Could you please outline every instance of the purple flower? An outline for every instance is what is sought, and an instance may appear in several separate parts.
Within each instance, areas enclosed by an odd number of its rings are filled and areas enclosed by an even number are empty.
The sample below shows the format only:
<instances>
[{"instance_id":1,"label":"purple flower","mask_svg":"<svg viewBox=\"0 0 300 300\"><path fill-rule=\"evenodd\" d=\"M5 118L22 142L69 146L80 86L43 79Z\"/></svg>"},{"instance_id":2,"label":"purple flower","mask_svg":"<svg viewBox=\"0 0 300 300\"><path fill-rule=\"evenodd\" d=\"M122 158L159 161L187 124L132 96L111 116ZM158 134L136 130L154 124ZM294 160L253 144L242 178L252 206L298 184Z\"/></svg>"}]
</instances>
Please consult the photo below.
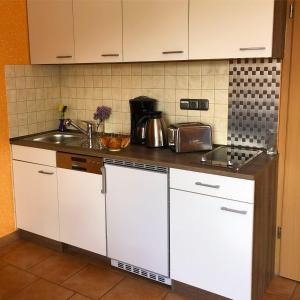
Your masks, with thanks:
<instances>
[{"instance_id":1,"label":"purple flower","mask_svg":"<svg viewBox=\"0 0 300 300\"><path fill-rule=\"evenodd\" d=\"M101 122L109 118L109 117L111 113L111 108L110 108L106 106L98 106L96 110L96 111L93 116L94 120L99 120Z\"/></svg>"}]
</instances>

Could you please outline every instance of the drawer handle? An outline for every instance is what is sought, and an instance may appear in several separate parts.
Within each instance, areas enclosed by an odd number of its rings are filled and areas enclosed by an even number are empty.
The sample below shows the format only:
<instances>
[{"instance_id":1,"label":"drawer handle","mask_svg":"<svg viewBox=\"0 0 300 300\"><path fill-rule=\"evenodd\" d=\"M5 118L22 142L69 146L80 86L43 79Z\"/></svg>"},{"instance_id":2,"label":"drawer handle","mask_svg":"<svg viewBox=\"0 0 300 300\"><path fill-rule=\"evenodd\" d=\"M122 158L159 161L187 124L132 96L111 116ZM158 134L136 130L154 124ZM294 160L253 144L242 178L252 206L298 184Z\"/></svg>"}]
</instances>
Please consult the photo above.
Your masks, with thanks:
<instances>
[{"instance_id":1,"label":"drawer handle","mask_svg":"<svg viewBox=\"0 0 300 300\"><path fill-rule=\"evenodd\" d=\"M82 167L81 165L76 164L72 164L72 170L81 171L86 172L87 170L87 168L86 167Z\"/></svg>"},{"instance_id":2,"label":"drawer handle","mask_svg":"<svg viewBox=\"0 0 300 300\"><path fill-rule=\"evenodd\" d=\"M195 185L205 187L217 189L221 188L220 187L220 185L213 185L207 184L200 182L195 182Z\"/></svg>"},{"instance_id":3,"label":"drawer handle","mask_svg":"<svg viewBox=\"0 0 300 300\"><path fill-rule=\"evenodd\" d=\"M178 51L163 51L162 54L181 54L185 52L181 50L176 50Z\"/></svg>"},{"instance_id":4,"label":"drawer handle","mask_svg":"<svg viewBox=\"0 0 300 300\"><path fill-rule=\"evenodd\" d=\"M54 175L54 172L49 172L41 170L37 172L44 175Z\"/></svg>"},{"instance_id":5,"label":"drawer handle","mask_svg":"<svg viewBox=\"0 0 300 300\"><path fill-rule=\"evenodd\" d=\"M266 47L245 47L243 48L239 48L240 51L255 51L262 50L266 50Z\"/></svg>"},{"instance_id":6,"label":"drawer handle","mask_svg":"<svg viewBox=\"0 0 300 300\"><path fill-rule=\"evenodd\" d=\"M120 55L116 53L115 54L113 53L109 54L103 54L100 56L105 57L117 57Z\"/></svg>"},{"instance_id":7,"label":"drawer handle","mask_svg":"<svg viewBox=\"0 0 300 300\"><path fill-rule=\"evenodd\" d=\"M59 56L56 56L57 59L72 58L72 55L63 55Z\"/></svg>"},{"instance_id":8,"label":"drawer handle","mask_svg":"<svg viewBox=\"0 0 300 300\"><path fill-rule=\"evenodd\" d=\"M239 214L246 215L247 213L247 211L242 210L238 210L225 207L221 207L221 210L224 211L231 212Z\"/></svg>"}]
</instances>

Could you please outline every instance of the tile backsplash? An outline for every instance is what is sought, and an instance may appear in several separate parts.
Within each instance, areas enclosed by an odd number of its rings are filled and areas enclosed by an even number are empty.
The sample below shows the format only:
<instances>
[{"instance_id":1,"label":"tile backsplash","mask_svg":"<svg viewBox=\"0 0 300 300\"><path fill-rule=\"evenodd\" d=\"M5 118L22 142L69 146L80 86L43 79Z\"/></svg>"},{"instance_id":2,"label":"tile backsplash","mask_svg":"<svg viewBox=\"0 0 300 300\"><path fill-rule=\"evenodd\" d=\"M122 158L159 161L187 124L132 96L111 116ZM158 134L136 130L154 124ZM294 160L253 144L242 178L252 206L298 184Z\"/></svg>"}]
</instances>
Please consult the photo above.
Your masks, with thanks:
<instances>
[{"instance_id":1,"label":"tile backsplash","mask_svg":"<svg viewBox=\"0 0 300 300\"><path fill-rule=\"evenodd\" d=\"M7 65L5 69L8 107L8 116L10 133L10 137L20 136L56 128L58 119L57 106L60 100L60 66L54 66L22 65Z\"/></svg>"},{"instance_id":2,"label":"tile backsplash","mask_svg":"<svg viewBox=\"0 0 300 300\"><path fill-rule=\"evenodd\" d=\"M130 120L129 99L142 95L158 99L158 110L163 111L167 124L176 122L199 121L212 125L214 133L214 142L225 144L227 139L228 101L229 73L229 61L194 61L192 62L174 62L118 64L67 65L61 65L61 99L69 108L67 116L73 119L91 119L97 105L104 105L112 107L112 114L105 124L105 131L110 132L117 132L130 133ZM209 100L209 111L188 111L180 109L179 102L181 98L203 98Z\"/></svg>"},{"instance_id":3,"label":"tile backsplash","mask_svg":"<svg viewBox=\"0 0 300 300\"><path fill-rule=\"evenodd\" d=\"M214 134L214 143L227 144L228 106L229 68L229 61L219 61L164 62L154 63L141 63L70 65L51 66L45 65L26 65L6 66L6 74L10 137L17 136L57 128L58 124L57 104L61 102L69 106L66 116L76 120L92 120L93 113L98 105L105 105L112 108L112 114L105 124L105 131L110 132L117 132L130 133L130 123L129 99L143 95L158 99L158 109L162 110L167 124L176 122L199 121L212 125ZM188 111L180 109L179 102L181 98L201 98L209 100L209 111Z\"/></svg>"}]
</instances>

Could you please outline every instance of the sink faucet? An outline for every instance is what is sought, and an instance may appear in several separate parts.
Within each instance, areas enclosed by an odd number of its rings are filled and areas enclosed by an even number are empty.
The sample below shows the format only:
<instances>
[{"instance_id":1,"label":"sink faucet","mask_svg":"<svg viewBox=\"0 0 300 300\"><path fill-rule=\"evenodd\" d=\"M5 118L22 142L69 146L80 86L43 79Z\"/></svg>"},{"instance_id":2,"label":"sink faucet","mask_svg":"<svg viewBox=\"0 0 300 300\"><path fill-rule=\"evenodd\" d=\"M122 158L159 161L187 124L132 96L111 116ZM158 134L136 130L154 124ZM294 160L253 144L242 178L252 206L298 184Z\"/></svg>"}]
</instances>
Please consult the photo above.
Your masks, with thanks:
<instances>
[{"instance_id":1,"label":"sink faucet","mask_svg":"<svg viewBox=\"0 0 300 300\"><path fill-rule=\"evenodd\" d=\"M91 122L85 121L81 121L85 123L86 123L87 127L88 128L84 129L78 125L70 119L66 119L65 121L65 125L68 126L72 126L87 136L89 144L92 145L92 141L93 127L93 123Z\"/></svg>"}]
</instances>

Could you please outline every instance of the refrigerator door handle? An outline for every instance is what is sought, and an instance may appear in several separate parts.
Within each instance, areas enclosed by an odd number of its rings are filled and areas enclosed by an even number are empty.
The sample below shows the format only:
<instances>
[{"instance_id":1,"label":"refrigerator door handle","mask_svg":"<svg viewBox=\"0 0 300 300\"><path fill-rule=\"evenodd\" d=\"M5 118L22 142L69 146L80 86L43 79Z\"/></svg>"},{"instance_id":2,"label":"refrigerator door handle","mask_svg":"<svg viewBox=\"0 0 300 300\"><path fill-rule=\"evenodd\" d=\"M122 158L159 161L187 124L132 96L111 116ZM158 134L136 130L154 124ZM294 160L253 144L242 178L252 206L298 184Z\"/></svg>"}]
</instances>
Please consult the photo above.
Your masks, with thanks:
<instances>
[{"instance_id":1,"label":"refrigerator door handle","mask_svg":"<svg viewBox=\"0 0 300 300\"><path fill-rule=\"evenodd\" d=\"M104 166L101 167L102 179L102 187L101 192L102 194L106 194L107 191L106 186L106 170Z\"/></svg>"}]
</instances>

